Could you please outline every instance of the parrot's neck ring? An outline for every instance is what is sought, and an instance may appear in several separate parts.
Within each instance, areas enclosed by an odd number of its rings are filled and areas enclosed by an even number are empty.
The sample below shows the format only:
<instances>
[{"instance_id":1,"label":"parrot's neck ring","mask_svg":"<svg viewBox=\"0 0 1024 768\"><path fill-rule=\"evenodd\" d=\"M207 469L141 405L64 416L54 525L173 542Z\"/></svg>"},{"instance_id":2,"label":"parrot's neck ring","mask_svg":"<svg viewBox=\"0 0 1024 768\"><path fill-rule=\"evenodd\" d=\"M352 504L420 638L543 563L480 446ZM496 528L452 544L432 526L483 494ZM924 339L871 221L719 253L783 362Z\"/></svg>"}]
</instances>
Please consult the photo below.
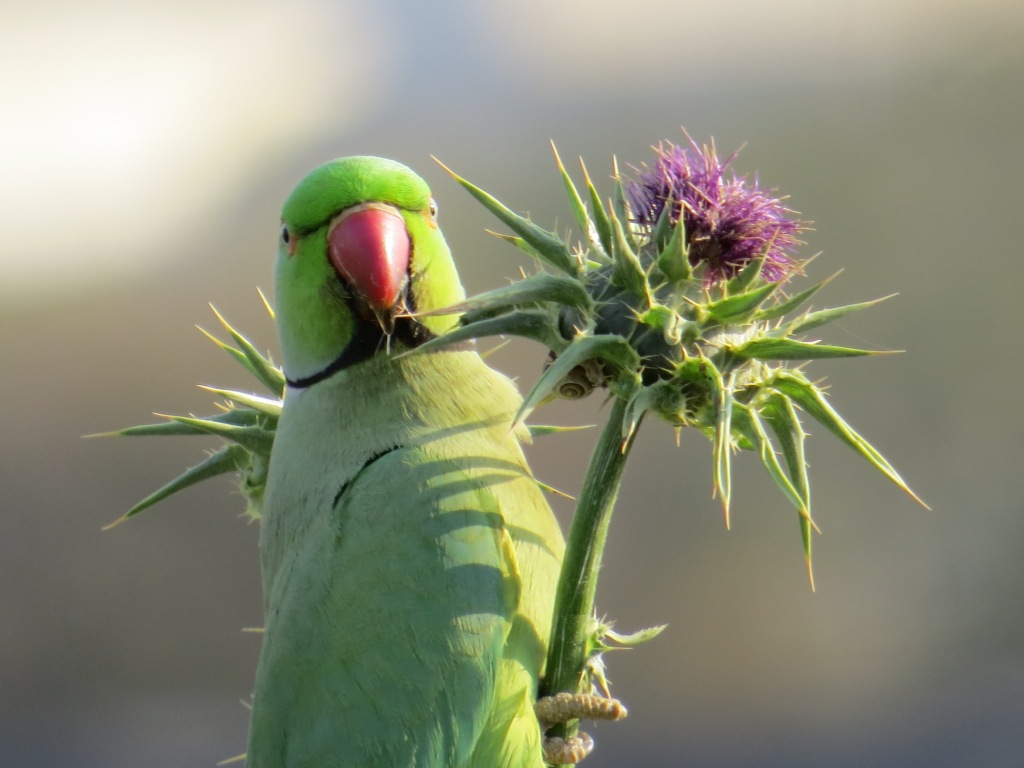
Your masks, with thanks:
<instances>
[{"instance_id":1,"label":"parrot's neck ring","mask_svg":"<svg viewBox=\"0 0 1024 768\"><path fill-rule=\"evenodd\" d=\"M341 353L324 368L307 376L295 379L286 376L286 384L292 388L307 388L331 377L340 371L369 359L379 352L392 348L395 351L404 352L413 349L430 340L436 338L435 334L415 319L408 317L401 317L396 320L395 327L390 339L401 343L396 351L390 343L388 337L376 324L368 322L358 324L353 336ZM449 345L446 349L453 350L471 349L473 344L472 340Z\"/></svg>"},{"instance_id":2,"label":"parrot's neck ring","mask_svg":"<svg viewBox=\"0 0 1024 768\"><path fill-rule=\"evenodd\" d=\"M296 379L286 376L286 382L289 388L307 388L332 376L339 371L363 360L369 356L355 356L350 354L351 347L347 347L345 351L324 368L317 372L310 375Z\"/></svg>"}]
</instances>

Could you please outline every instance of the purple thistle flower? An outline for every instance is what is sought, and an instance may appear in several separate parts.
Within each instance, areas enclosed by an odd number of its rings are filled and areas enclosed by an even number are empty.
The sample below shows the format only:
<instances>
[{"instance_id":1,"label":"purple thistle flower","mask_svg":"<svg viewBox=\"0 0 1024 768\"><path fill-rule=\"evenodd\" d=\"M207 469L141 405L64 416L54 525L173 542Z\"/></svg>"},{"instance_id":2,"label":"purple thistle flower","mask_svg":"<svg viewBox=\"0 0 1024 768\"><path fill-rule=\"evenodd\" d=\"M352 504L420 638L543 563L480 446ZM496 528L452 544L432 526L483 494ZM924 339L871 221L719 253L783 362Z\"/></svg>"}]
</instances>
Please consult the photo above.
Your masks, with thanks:
<instances>
[{"instance_id":1,"label":"purple thistle flower","mask_svg":"<svg viewBox=\"0 0 1024 768\"><path fill-rule=\"evenodd\" d=\"M682 147L666 142L656 147L657 159L653 168L634 169L639 177L626 183L625 192L636 222L642 226L653 227L666 205L671 205L670 216L674 224L682 214L691 265L705 264L705 283L711 284L730 278L754 258L765 254L762 276L772 282L782 281L799 270L799 264L789 255L801 242L795 235L808 228L806 223L795 219L773 191L760 188L756 179L751 184L731 171L728 179L725 174L738 153L734 152L723 163L719 160L714 145L701 147L687 134L690 146Z\"/></svg>"}]
</instances>

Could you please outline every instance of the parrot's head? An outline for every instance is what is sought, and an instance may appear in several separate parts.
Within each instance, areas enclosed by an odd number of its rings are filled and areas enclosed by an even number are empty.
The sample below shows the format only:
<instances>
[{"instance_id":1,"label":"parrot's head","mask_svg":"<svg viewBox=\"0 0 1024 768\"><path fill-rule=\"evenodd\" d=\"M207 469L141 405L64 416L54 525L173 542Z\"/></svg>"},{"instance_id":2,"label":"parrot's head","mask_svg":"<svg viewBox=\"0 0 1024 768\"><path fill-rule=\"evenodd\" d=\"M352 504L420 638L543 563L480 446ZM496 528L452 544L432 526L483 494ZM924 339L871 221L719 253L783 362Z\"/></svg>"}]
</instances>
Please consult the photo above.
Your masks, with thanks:
<instances>
[{"instance_id":1,"label":"parrot's head","mask_svg":"<svg viewBox=\"0 0 1024 768\"><path fill-rule=\"evenodd\" d=\"M312 171L297 186L283 206L276 276L275 301L286 376L293 385L307 385L372 356L412 347L451 328L457 321L456 316L415 316L460 302L465 295L437 220L437 210L426 182L403 164L375 157L357 156L334 160Z\"/></svg>"}]
</instances>

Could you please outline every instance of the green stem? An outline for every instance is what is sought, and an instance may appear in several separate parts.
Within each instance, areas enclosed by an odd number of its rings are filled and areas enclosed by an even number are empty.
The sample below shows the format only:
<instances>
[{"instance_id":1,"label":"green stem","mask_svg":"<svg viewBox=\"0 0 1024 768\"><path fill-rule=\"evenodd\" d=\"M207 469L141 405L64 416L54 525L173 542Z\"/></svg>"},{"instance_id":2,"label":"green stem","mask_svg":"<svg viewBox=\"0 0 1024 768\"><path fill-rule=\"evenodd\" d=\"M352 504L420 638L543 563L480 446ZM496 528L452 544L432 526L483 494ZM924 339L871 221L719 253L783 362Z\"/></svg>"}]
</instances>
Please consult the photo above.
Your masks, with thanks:
<instances>
[{"instance_id":1,"label":"green stem","mask_svg":"<svg viewBox=\"0 0 1024 768\"><path fill-rule=\"evenodd\" d=\"M587 642L593 614L598 574L611 516L620 486L623 473L636 430L623 442L622 425L626 410L626 400L613 396L613 406L590 461L571 527L557 589L552 633L544 680L541 685L541 695L551 695L558 692L579 692L583 678L582 674L587 658ZM575 726L555 734L567 736L575 735Z\"/></svg>"}]
</instances>

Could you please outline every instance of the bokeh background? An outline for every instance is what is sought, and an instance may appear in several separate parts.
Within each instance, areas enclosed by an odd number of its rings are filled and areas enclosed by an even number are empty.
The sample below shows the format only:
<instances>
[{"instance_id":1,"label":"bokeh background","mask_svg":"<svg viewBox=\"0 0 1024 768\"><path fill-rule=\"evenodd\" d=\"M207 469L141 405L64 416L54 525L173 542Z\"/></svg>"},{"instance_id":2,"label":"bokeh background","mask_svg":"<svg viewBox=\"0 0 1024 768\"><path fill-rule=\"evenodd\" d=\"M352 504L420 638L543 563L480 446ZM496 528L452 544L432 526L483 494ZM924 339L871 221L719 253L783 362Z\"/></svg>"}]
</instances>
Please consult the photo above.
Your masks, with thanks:
<instances>
[{"instance_id":1,"label":"bokeh background","mask_svg":"<svg viewBox=\"0 0 1024 768\"><path fill-rule=\"evenodd\" d=\"M243 751L249 693L260 638L241 629L261 624L255 528L239 518L243 502L226 479L190 491L109 532L99 530L139 498L203 456L205 440L81 439L81 435L152 420L151 411L209 413L211 398L193 385L249 386L245 374L190 326L216 327L208 301L270 350L276 342L255 287L269 289L280 202L308 169L334 156L365 152L394 157L420 170L434 187L444 228L471 292L501 285L522 263L516 252L483 232L496 223L432 162L431 154L547 226L570 224L547 143L552 138L567 159L583 154L593 175L606 185L612 154L635 165L663 138L681 140L680 126L726 153L748 142L735 167L782 191L817 229L808 235L809 280L846 270L818 297L830 306L899 292L899 297L823 331L830 342L908 350L901 355L814 365L843 414L885 453L935 511L924 511L819 428L810 441L817 520L815 595L807 588L795 516L751 456L739 456L732 532L710 494L709 444L689 434L677 450L669 428L648 422L629 467L602 574L599 605L625 631L667 621L669 628L650 645L608 657L615 692L631 707L627 722L595 728L599 748L587 766L983 767L1024 765L1024 524L1021 485L1021 181L1024 176L1024 6L1016 0L697 2L682 0L387 1L4 2L0 41L0 731L0 766L86 768L210 766ZM530 452L539 477L575 492L596 430L542 440ZM493 359L527 386L544 359L538 347L516 340ZM602 416L596 399L549 407L539 418L558 423L596 423Z\"/></svg>"}]
</instances>

